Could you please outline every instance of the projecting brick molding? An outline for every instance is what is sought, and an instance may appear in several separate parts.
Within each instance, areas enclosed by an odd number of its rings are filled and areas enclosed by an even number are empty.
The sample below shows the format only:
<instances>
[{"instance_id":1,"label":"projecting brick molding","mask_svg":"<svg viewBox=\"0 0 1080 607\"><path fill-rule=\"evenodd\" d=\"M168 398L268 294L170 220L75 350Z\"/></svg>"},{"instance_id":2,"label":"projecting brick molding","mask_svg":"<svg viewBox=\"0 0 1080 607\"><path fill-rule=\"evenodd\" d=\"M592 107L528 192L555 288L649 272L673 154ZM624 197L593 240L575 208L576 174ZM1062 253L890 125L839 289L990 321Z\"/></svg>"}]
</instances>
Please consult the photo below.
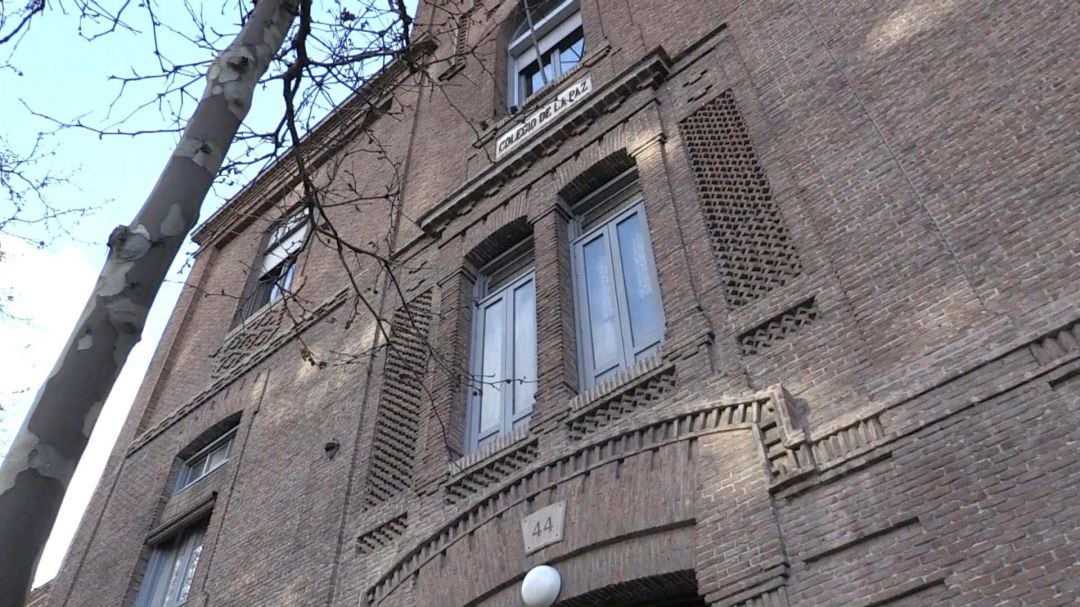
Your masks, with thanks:
<instances>
[{"instance_id":1,"label":"projecting brick molding","mask_svg":"<svg viewBox=\"0 0 1080 607\"><path fill-rule=\"evenodd\" d=\"M641 373L604 394L595 397L595 401L583 406L583 410L576 414L567 422L571 440L579 440L615 422L622 417L640 409L649 407L659 402L667 395L674 391L676 384L675 364L670 364L659 367L653 362Z\"/></svg>"},{"instance_id":2,"label":"projecting brick molding","mask_svg":"<svg viewBox=\"0 0 1080 607\"><path fill-rule=\"evenodd\" d=\"M445 490L445 502L452 505L482 494L514 475L528 468L536 460L539 448L537 440L532 440L518 447L465 472L448 483Z\"/></svg>"},{"instance_id":3,"label":"projecting brick molding","mask_svg":"<svg viewBox=\"0 0 1080 607\"><path fill-rule=\"evenodd\" d=\"M358 536L356 545L358 553L362 555L369 554L392 543L405 532L408 526L407 513L402 513L365 531Z\"/></svg>"},{"instance_id":4,"label":"projecting brick molding","mask_svg":"<svg viewBox=\"0 0 1080 607\"><path fill-rule=\"evenodd\" d=\"M1080 351L1080 320L1033 342L1029 347L1033 357L1041 364L1045 364L1057 358L1073 352Z\"/></svg>"},{"instance_id":5,"label":"projecting brick molding","mask_svg":"<svg viewBox=\"0 0 1080 607\"><path fill-rule=\"evenodd\" d=\"M375 426L366 500L365 504L369 509L398 494L411 485L418 432L420 409L425 396L422 384L429 351L427 337L432 318L431 305L433 291L427 290L394 313L392 321L381 397Z\"/></svg>"}]
</instances>

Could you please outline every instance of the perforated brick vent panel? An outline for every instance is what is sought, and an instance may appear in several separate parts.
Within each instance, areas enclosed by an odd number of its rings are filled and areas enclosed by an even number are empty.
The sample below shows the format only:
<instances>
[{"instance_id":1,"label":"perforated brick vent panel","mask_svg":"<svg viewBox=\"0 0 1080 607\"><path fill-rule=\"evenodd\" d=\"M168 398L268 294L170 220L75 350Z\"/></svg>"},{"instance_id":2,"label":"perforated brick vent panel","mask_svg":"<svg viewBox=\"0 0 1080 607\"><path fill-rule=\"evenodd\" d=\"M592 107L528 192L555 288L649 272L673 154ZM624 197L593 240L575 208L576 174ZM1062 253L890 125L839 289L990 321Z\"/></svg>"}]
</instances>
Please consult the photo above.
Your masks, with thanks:
<instances>
[{"instance_id":1,"label":"perforated brick vent panel","mask_svg":"<svg viewBox=\"0 0 1080 607\"><path fill-rule=\"evenodd\" d=\"M758 354L790 336L811 323L818 317L818 311L814 297L803 302L771 318L754 328L739 335L738 339L742 353L746 355Z\"/></svg>"},{"instance_id":2,"label":"perforated brick vent panel","mask_svg":"<svg viewBox=\"0 0 1080 607\"><path fill-rule=\"evenodd\" d=\"M428 290L398 310L391 321L390 340L384 372L382 393L375 425L366 504L368 508L400 493L411 484L421 405L424 397L423 381L429 350L426 339L431 321L432 292Z\"/></svg>"},{"instance_id":3,"label":"perforated brick vent panel","mask_svg":"<svg viewBox=\"0 0 1080 607\"><path fill-rule=\"evenodd\" d=\"M763 169L754 150L747 128L730 89L684 119L680 125L691 159L703 205L703 212L713 249L718 261L728 303L735 308L754 301L772 289L785 284L801 272L801 263Z\"/></svg>"}]
</instances>

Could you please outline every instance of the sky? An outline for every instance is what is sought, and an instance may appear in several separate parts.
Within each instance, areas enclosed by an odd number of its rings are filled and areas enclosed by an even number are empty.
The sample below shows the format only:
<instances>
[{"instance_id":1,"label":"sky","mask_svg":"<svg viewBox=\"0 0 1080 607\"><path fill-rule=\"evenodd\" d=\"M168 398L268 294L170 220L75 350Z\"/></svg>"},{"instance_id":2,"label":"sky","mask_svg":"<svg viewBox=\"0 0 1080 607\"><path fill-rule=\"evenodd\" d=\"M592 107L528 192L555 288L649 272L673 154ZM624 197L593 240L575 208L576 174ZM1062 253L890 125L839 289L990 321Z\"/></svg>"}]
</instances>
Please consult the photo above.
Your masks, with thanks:
<instances>
[{"instance_id":1,"label":"sky","mask_svg":"<svg viewBox=\"0 0 1080 607\"><path fill-rule=\"evenodd\" d=\"M0 456L5 455L36 391L52 368L89 295L106 256L105 240L114 226L130 222L156 180L176 141L173 135L98 138L94 133L66 130L49 137L51 169L69 176L69 183L46 190L49 202L61 208L96 208L87 218L65 224L65 230L30 229L23 234L46 243L42 249L18 239L1 236L0 294L11 317L0 318L0 444ZM49 121L33 116L28 109L68 121L80 117L93 124L106 124L120 113L108 117L106 109L119 90L107 77L152 56L146 37L129 33L107 36L90 43L79 36L77 16L60 12L52 3L46 13L38 17L10 60L22 73L0 69L0 133L16 150L27 150L40 132L54 130ZM100 476L154 350L181 289L184 258L196 248L189 241L170 273L170 280L159 293L144 330L142 341L135 347L108 400L73 479L37 571L34 586L53 578ZM201 216L205 220L235 188L223 187L210 195ZM257 92L252 118L271 115L278 109ZM0 215L11 211L13 202L0 193ZM162 120L155 110L140 124L151 125ZM163 3L180 7L183 3Z\"/></svg>"}]
</instances>

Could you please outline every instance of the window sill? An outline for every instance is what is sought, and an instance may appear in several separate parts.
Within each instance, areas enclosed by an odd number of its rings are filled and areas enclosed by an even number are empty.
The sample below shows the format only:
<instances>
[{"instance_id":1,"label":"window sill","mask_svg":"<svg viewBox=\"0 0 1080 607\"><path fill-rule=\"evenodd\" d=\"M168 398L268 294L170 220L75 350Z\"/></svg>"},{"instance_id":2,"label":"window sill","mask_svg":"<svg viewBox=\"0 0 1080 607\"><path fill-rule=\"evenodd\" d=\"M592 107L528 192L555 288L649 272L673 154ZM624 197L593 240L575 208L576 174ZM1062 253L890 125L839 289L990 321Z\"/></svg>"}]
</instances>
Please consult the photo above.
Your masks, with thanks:
<instances>
[{"instance_id":1,"label":"window sill","mask_svg":"<svg viewBox=\"0 0 1080 607\"><path fill-rule=\"evenodd\" d=\"M446 82L462 71L463 71L465 64L465 60L459 60L458 62L451 65L436 77L441 82Z\"/></svg>"},{"instance_id":2,"label":"window sill","mask_svg":"<svg viewBox=\"0 0 1080 607\"><path fill-rule=\"evenodd\" d=\"M448 475L451 483L455 478L471 473L473 469L506 452L517 448L531 437L530 429L531 423L524 427L502 436L495 438L492 442L462 456L448 464Z\"/></svg>"},{"instance_id":3,"label":"window sill","mask_svg":"<svg viewBox=\"0 0 1080 607\"><path fill-rule=\"evenodd\" d=\"M580 393L571 400L569 406L573 415L602 401L618 395L642 381L647 379L662 369L672 365L663 363L662 350L626 369L619 370L614 377L607 379Z\"/></svg>"},{"instance_id":4,"label":"window sill","mask_svg":"<svg viewBox=\"0 0 1080 607\"><path fill-rule=\"evenodd\" d=\"M537 459L539 454L539 439L528 432L528 427L497 439L491 444L450 464L451 472L449 479L443 483L443 500L446 505L455 506L484 496L513 478L529 469Z\"/></svg>"},{"instance_id":5,"label":"window sill","mask_svg":"<svg viewBox=\"0 0 1080 607\"><path fill-rule=\"evenodd\" d=\"M576 441L619 422L622 418L631 416L640 410L648 409L676 390L676 363L666 362L659 354L643 361L571 400L569 417L565 423L570 439Z\"/></svg>"}]
</instances>

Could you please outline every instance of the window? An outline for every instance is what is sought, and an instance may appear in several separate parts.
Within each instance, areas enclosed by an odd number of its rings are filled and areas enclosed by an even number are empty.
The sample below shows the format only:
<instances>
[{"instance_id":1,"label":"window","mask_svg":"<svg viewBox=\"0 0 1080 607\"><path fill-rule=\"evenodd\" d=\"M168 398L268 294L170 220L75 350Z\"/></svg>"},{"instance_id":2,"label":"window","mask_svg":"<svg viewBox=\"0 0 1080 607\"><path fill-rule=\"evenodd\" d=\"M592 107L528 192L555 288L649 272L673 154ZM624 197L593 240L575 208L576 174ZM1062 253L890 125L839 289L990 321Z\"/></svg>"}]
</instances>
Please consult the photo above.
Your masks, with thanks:
<instances>
[{"instance_id":1,"label":"window","mask_svg":"<svg viewBox=\"0 0 1080 607\"><path fill-rule=\"evenodd\" d=\"M177 481L176 491L179 491L193 484L228 461L235 436L235 429L215 441L184 462Z\"/></svg>"},{"instance_id":2,"label":"window","mask_svg":"<svg viewBox=\"0 0 1080 607\"><path fill-rule=\"evenodd\" d=\"M642 198L634 183L632 172L617 179L577 205L576 237L572 242L574 283L582 376L582 387L586 389L656 352L663 338L664 323L662 305Z\"/></svg>"},{"instance_id":3,"label":"window","mask_svg":"<svg viewBox=\"0 0 1080 607\"><path fill-rule=\"evenodd\" d=\"M137 607L179 607L187 604L192 581L201 553L206 529L206 520L194 526L189 527L171 539L155 547L148 563L147 571L136 603Z\"/></svg>"},{"instance_id":4,"label":"window","mask_svg":"<svg viewBox=\"0 0 1080 607\"><path fill-rule=\"evenodd\" d=\"M585 43L577 0L524 0L521 21L515 31L509 46L510 86L510 105L522 106L529 97L548 85L556 82L580 63L585 53Z\"/></svg>"},{"instance_id":5,"label":"window","mask_svg":"<svg viewBox=\"0 0 1080 607\"><path fill-rule=\"evenodd\" d=\"M306 239L308 224L308 213L300 212L293 215L278 224L271 232L258 264L254 269L257 277L241 309L239 319L243 320L266 305L280 299L288 290L291 285L296 263L296 258Z\"/></svg>"},{"instance_id":6,"label":"window","mask_svg":"<svg viewBox=\"0 0 1080 607\"><path fill-rule=\"evenodd\" d=\"M474 449L527 423L533 405L537 374L535 283L531 254L532 242L527 241L485 266L477 286L477 299L474 310L471 385L468 412L468 446Z\"/></svg>"}]
</instances>

